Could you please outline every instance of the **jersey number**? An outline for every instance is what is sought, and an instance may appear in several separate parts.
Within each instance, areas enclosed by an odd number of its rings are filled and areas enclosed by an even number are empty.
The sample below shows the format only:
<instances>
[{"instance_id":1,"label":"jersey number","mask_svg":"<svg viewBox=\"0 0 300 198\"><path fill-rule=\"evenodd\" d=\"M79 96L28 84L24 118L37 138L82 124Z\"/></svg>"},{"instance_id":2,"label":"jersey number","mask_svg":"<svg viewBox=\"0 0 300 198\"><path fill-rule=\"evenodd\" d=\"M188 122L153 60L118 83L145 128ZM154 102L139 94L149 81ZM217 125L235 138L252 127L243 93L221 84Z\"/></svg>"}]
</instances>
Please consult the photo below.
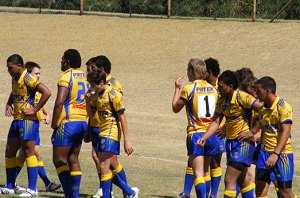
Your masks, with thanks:
<instances>
[{"instance_id":1,"label":"jersey number","mask_svg":"<svg viewBox=\"0 0 300 198\"><path fill-rule=\"evenodd\" d=\"M213 114L215 110L215 96L213 95L208 95L204 96L198 96L198 117L201 118L207 118L212 117Z\"/></svg>"},{"instance_id":2,"label":"jersey number","mask_svg":"<svg viewBox=\"0 0 300 198\"><path fill-rule=\"evenodd\" d=\"M84 82L78 82L78 87L80 87L80 88L77 93L77 95L76 102L79 103L83 103L84 101L84 94L86 93L86 89L85 84ZM87 88L88 90L88 86L87 84Z\"/></svg>"}]
</instances>

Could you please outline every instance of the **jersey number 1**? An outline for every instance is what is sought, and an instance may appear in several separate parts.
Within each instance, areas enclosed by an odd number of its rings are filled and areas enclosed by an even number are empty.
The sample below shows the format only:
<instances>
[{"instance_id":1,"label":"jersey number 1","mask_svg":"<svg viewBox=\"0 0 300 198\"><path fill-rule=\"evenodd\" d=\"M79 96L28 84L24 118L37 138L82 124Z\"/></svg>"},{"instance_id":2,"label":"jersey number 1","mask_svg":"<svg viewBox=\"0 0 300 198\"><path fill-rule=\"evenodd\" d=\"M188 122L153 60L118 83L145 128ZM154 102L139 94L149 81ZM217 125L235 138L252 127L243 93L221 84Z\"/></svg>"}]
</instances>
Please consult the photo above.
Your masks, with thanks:
<instances>
[{"instance_id":1,"label":"jersey number 1","mask_svg":"<svg viewBox=\"0 0 300 198\"><path fill-rule=\"evenodd\" d=\"M213 95L208 95L204 96L198 96L198 117L201 118L207 118L212 117L213 114L215 110L215 96Z\"/></svg>"}]
</instances>

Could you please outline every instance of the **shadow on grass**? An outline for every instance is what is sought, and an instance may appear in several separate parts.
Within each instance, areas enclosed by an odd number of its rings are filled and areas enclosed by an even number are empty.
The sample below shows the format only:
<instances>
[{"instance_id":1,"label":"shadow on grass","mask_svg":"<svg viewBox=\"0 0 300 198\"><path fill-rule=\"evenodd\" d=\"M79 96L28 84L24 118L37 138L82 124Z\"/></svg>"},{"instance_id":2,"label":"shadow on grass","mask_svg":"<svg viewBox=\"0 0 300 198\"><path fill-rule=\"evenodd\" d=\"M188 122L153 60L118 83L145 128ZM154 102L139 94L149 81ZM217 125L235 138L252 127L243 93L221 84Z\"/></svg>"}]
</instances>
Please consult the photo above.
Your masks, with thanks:
<instances>
[{"instance_id":1,"label":"shadow on grass","mask_svg":"<svg viewBox=\"0 0 300 198\"><path fill-rule=\"evenodd\" d=\"M178 196L172 196L158 195L151 195L151 197L155 197L166 198L176 198Z\"/></svg>"}]
</instances>

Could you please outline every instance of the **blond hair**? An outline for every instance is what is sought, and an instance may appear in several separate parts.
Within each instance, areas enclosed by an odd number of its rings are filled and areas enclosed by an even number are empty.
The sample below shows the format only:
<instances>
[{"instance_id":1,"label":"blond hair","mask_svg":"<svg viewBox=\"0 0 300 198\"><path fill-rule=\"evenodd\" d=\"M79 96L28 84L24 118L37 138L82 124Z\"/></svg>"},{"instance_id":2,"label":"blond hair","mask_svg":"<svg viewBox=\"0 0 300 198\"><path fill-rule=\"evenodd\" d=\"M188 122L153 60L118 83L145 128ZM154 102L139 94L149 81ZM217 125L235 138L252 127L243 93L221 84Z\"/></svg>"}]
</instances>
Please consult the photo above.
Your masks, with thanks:
<instances>
[{"instance_id":1,"label":"blond hair","mask_svg":"<svg viewBox=\"0 0 300 198\"><path fill-rule=\"evenodd\" d=\"M205 63L201 60L197 58L193 59L189 59L191 60L188 62L188 69L191 69L192 70L195 77L195 79L202 80L206 79L208 74Z\"/></svg>"}]
</instances>

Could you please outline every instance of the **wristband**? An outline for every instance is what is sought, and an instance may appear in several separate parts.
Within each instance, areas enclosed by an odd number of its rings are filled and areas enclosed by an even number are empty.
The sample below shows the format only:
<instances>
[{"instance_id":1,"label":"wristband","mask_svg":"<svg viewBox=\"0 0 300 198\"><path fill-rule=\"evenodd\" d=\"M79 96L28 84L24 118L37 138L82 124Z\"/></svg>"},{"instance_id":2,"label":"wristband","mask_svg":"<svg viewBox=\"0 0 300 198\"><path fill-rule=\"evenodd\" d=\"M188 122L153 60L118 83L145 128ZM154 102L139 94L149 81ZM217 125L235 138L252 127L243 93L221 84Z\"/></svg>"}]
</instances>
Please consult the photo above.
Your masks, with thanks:
<instances>
[{"instance_id":1,"label":"wristband","mask_svg":"<svg viewBox=\"0 0 300 198\"><path fill-rule=\"evenodd\" d=\"M281 155L279 154L274 151L273 150L273 154L277 155L279 157Z\"/></svg>"}]
</instances>

